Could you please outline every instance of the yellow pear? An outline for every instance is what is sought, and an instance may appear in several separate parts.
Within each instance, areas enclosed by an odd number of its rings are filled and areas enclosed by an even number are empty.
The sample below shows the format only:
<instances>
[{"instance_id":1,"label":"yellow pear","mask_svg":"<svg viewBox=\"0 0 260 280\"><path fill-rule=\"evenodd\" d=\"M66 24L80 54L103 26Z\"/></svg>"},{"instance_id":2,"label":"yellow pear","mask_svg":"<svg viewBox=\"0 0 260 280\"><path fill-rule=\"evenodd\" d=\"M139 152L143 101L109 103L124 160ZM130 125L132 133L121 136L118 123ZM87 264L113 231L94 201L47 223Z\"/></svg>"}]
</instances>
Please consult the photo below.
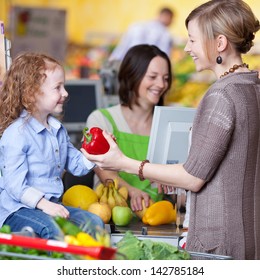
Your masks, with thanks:
<instances>
[{"instance_id":1,"label":"yellow pear","mask_svg":"<svg viewBox=\"0 0 260 280\"><path fill-rule=\"evenodd\" d=\"M102 219L105 224L106 224L110 221L112 213L110 206L106 203L94 202L96 203L93 203L89 206L88 211L97 215Z\"/></svg>"}]
</instances>

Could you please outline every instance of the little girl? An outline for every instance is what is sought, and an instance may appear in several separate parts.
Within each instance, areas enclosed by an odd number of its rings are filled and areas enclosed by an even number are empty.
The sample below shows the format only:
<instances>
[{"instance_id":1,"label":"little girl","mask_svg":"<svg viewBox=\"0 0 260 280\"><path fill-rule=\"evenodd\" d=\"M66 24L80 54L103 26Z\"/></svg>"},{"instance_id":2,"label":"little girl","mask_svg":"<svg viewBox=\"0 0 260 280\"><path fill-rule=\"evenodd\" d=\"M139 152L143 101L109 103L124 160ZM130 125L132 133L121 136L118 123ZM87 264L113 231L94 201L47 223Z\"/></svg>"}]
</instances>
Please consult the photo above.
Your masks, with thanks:
<instances>
[{"instance_id":1,"label":"little girl","mask_svg":"<svg viewBox=\"0 0 260 280\"><path fill-rule=\"evenodd\" d=\"M0 93L0 202L0 227L5 224L10 226L13 232L19 231L25 226L30 226L38 236L47 239L56 239L63 234L52 217L60 216L68 219L79 226L84 226L90 234L99 226L104 229L104 224L98 216L78 208L68 207L61 204L61 199L64 189L62 181L62 175L65 170L77 176L86 175L95 165L87 160L80 151L71 144L66 130L59 120L53 116L61 115L64 103L68 95L64 87L65 74L61 64L54 59L44 54L24 53L15 58L9 70L6 74Z\"/></svg>"}]
</instances>

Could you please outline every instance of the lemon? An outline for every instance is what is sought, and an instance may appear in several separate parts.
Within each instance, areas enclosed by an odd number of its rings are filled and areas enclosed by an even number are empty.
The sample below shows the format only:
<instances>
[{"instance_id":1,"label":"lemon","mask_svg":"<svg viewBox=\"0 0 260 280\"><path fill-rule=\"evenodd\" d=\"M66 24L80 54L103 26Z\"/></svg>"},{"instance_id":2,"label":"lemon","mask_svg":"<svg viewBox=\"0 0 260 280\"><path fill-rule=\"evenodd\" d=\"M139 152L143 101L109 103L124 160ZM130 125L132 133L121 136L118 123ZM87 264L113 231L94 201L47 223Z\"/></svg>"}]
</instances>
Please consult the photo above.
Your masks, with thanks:
<instances>
[{"instance_id":1,"label":"lemon","mask_svg":"<svg viewBox=\"0 0 260 280\"><path fill-rule=\"evenodd\" d=\"M84 185L74 185L65 192L62 199L62 203L66 206L68 206L80 208L84 210L87 210L89 206L93 203L98 201L98 197L95 191L89 187Z\"/></svg>"}]
</instances>

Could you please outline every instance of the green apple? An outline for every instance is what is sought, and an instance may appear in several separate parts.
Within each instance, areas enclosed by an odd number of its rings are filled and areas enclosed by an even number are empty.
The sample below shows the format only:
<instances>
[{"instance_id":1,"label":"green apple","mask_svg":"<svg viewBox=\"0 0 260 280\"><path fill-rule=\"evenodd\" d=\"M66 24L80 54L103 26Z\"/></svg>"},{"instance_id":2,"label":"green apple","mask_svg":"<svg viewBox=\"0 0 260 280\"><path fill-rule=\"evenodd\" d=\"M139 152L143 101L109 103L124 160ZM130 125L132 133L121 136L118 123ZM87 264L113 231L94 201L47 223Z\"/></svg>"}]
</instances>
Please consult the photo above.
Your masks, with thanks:
<instances>
[{"instance_id":1,"label":"green apple","mask_svg":"<svg viewBox=\"0 0 260 280\"><path fill-rule=\"evenodd\" d=\"M129 224L132 219L133 215L132 211L129 207L121 206L114 206L112 210L112 221L113 221L115 225L120 226L125 226Z\"/></svg>"}]
</instances>

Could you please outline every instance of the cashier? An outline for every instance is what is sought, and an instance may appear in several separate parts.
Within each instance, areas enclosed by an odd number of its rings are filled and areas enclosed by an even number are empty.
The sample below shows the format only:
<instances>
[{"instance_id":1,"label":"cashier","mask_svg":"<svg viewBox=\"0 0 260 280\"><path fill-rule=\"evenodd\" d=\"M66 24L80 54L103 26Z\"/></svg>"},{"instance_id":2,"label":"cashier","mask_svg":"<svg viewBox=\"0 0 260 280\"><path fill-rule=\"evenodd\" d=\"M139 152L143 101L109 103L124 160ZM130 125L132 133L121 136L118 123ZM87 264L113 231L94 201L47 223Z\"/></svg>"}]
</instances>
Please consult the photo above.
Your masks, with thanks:
<instances>
[{"instance_id":1,"label":"cashier","mask_svg":"<svg viewBox=\"0 0 260 280\"><path fill-rule=\"evenodd\" d=\"M154 45L140 44L129 49L122 61L118 75L120 104L104 109L100 109L95 111L90 114L85 125L89 128L97 126L113 134L121 150L126 154L138 160L142 160L147 154L149 139L152 123L154 108L157 105L163 105L164 96L170 88L172 80L171 63L166 53L162 51ZM148 207L150 199L157 201L162 199L162 194L158 194L157 188L152 186L149 180L141 180L135 175L124 172L117 173L96 168L95 185L110 179L118 178L119 186L126 186L128 190L132 210L142 210L142 198L145 202Z\"/></svg>"}]
</instances>

